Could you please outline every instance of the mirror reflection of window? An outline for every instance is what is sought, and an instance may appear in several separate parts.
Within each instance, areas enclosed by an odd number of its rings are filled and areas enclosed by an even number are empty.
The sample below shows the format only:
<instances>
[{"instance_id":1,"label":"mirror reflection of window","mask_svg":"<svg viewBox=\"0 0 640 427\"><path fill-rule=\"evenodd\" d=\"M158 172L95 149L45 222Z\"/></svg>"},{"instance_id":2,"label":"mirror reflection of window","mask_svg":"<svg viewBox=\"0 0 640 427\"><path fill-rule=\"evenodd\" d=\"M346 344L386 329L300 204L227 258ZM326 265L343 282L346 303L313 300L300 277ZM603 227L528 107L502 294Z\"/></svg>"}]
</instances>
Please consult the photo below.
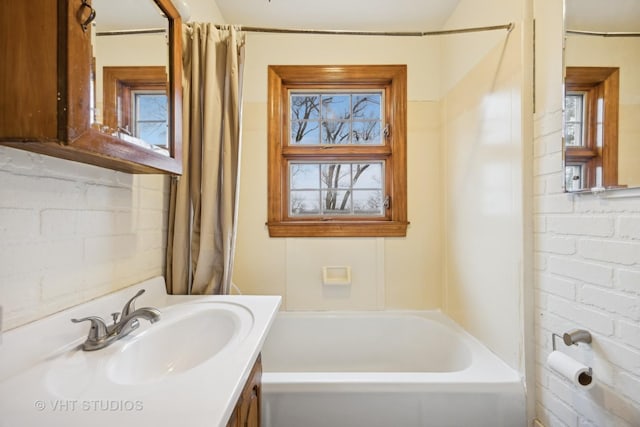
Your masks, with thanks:
<instances>
[{"instance_id":1,"label":"mirror reflection of window","mask_svg":"<svg viewBox=\"0 0 640 427\"><path fill-rule=\"evenodd\" d=\"M565 82L564 129L565 187L566 191L579 191L584 189L619 186L618 175L618 92L619 70L614 67L567 67Z\"/></svg>"},{"instance_id":2,"label":"mirror reflection of window","mask_svg":"<svg viewBox=\"0 0 640 427\"><path fill-rule=\"evenodd\" d=\"M565 97L565 144L568 146L585 146L584 133L585 120L584 115L585 94L582 92L569 92Z\"/></svg>"},{"instance_id":3,"label":"mirror reflection of window","mask_svg":"<svg viewBox=\"0 0 640 427\"><path fill-rule=\"evenodd\" d=\"M565 170L565 188L569 191L577 191L584 188L583 170L583 166L578 164L572 165L566 165Z\"/></svg>"},{"instance_id":4,"label":"mirror reflection of window","mask_svg":"<svg viewBox=\"0 0 640 427\"><path fill-rule=\"evenodd\" d=\"M164 148L168 148L168 104L167 96L165 91L132 91L132 105L131 112L132 116L130 120L133 136L137 137L153 145Z\"/></svg>"},{"instance_id":5,"label":"mirror reflection of window","mask_svg":"<svg viewBox=\"0 0 640 427\"><path fill-rule=\"evenodd\" d=\"M599 0L564 0L565 24L564 64L567 70L574 68L593 69L593 74L577 75L577 84L585 85L589 81L605 81L600 93L591 93L590 89L571 87L565 83L565 90L570 91L585 90L590 93L584 104L585 125L581 136L585 142L584 151L573 136L579 139L575 129L564 129L565 143L565 167L576 163L571 157L589 151L598 154L599 158L594 157L593 164L582 171L583 188L566 187L567 191L589 190L594 187L613 189L640 187L640 142L638 128L640 124L640 0L606 2ZM574 127L578 126L565 115L565 125ZM618 93L612 100L607 96L616 89ZM594 73L598 69L604 72L598 76Z\"/></svg>"},{"instance_id":6,"label":"mirror reflection of window","mask_svg":"<svg viewBox=\"0 0 640 427\"><path fill-rule=\"evenodd\" d=\"M92 4L98 14L92 30L92 47L96 63L96 73L95 78L96 96L92 104L95 111L93 123L94 127L109 135L117 137L124 141L151 149L158 153L169 155L167 116L169 109L166 96L168 77L169 52L167 48L168 20L155 0L92 0Z\"/></svg>"},{"instance_id":7,"label":"mirror reflection of window","mask_svg":"<svg viewBox=\"0 0 640 427\"><path fill-rule=\"evenodd\" d=\"M168 154L169 114L169 107L167 93L167 75L164 66L135 66L129 67L103 67L104 83L104 123L108 131L117 132L119 137L128 142L138 144L163 154Z\"/></svg>"}]
</instances>

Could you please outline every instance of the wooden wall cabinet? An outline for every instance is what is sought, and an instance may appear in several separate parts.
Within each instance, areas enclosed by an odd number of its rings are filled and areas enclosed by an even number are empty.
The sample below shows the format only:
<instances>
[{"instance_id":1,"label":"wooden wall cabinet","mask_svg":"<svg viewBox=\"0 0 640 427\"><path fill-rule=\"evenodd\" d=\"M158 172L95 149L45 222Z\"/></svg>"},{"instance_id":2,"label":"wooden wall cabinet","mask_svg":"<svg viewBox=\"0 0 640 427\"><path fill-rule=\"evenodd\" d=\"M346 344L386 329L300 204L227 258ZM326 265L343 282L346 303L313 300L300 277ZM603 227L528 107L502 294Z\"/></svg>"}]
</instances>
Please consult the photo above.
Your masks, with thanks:
<instances>
[{"instance_id":1,"label":"wooden wall cabinet","mask_svg":"<svg viewBox=\"0 0 640 427\"><path fill-rule=\"evenodd\" d=\"M234 410L226 427L260 427L261 395L261 378L262 372L261 357L259 356L245 385Z\"/></svg>"},{"instance_id":2,"label":"wooden wall cabinet","mask_svg":"<svg viewBox=\"0 0 640 427\"><path fill-rule=\"evenodd\" d=\"M169 106L170 155L166 156L144 147L124 141L91 127L91 70L92 62L91 25L84 29L81 24L87 20L92 9L80 0L30 0L26 1L4 1L0 3L0 50L3 56L0 68L0 144L12 147L130 173L159 173L182 174L181 139L181 20L178 12L170 0L154 0L169 19Z\"/></svg>"}]
</instances>

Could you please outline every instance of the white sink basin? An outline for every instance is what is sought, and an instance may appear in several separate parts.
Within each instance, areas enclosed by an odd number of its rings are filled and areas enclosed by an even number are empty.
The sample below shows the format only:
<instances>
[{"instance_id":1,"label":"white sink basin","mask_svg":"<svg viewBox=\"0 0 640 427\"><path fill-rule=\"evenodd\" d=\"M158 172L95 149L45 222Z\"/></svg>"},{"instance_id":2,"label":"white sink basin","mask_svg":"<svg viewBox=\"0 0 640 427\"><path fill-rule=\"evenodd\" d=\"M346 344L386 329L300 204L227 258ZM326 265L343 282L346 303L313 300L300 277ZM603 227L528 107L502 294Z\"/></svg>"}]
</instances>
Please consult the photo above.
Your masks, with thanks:
<instances>
[{"instance_id":1,"label":"white sink basin","mask_svg":"<svg viewBox=\"0 0 640 427\"><path fill-rule=\"evenodd\" d=\"M203 303L182 304L164 309L161 315L161 320L150 326L143 332L133 336L131 341L126 343L121 349L112 355L107 365L107 375L112 381L122 384L136 384L159 380L168 375L185 372L210 360L222 351L231 348L245 337L253 325L253 317L246 308L232 303Z\"/></svg>"},{"instance_id":2,"label":"white sink basin","mask_svg":"<svg viewBox=\"0 0 640 427\"><path fill-rule=\"evenodd\" d=\"M187 425L191 427L225 427L227 423L280 304L280 296L243 296L211 295L207 296L167 295L163 277L157 277L5 332L0 349L0 426L47 427L111 427L115 424L121 427ZM107 319L110 313L120 309L139 289L147 289L136 305L159 308L161 319L153 324L140 319L140 327L127 336L100 350L83 352L81 345L86 339L89 325L72 323L70 319L97 316Z\"/></svg>"}]
</instances>

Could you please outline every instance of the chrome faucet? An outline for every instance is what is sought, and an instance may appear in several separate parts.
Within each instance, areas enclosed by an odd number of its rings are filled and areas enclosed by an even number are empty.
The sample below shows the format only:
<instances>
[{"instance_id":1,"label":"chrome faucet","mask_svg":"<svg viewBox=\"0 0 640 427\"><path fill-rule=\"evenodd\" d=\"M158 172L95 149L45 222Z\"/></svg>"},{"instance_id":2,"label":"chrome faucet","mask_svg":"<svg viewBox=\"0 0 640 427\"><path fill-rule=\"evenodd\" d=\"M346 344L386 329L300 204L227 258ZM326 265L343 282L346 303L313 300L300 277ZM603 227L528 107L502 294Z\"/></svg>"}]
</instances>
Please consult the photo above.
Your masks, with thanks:
<instances>
[{"instance_id":1,"label":"chrome faucet","mask_svg":"<svg viewBox=\"0 0 640 427\"><path fill-rule=\"evenodd\" d=\"M125 305L120 313L112 313L113 324L108 326L102 318L95 316L90 316L79 319L71 319L72 323L77 323L85 321L91 322L91 326L86 340L82 345L83 350L90 351L101 349L126 336L139 327L139 318L145 319L152 323L154 323L160 320L160 312L156 308L146 307L135 309L134 304L135 299L144 293L145 289L140 289Z\"/></svg>"}]
</instances>

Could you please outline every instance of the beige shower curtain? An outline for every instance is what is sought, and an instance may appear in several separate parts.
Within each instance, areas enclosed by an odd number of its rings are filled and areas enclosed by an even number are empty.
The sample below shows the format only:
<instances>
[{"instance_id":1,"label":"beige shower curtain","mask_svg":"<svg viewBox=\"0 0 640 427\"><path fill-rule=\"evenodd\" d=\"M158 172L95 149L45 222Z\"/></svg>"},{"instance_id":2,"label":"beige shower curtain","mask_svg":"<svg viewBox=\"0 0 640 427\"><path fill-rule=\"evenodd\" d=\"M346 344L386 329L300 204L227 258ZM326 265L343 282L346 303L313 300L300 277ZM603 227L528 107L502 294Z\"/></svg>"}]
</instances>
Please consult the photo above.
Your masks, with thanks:
<instances>
[{"instance_id":1,"label":"beige shower curtain","mask_svg":"<svg viewBox=\"0 0 640 427\"><path fill-rule=\"evenodd\" d=\"M174 294L229 294L233 264L238 204L239 163L241 144L241 106L244 45L244 35L232 27L217 29L212 23L190 23L183 26L183 176L171 182L167 252L166 280L168 292Z\"/></svg>"}]
</instances>

